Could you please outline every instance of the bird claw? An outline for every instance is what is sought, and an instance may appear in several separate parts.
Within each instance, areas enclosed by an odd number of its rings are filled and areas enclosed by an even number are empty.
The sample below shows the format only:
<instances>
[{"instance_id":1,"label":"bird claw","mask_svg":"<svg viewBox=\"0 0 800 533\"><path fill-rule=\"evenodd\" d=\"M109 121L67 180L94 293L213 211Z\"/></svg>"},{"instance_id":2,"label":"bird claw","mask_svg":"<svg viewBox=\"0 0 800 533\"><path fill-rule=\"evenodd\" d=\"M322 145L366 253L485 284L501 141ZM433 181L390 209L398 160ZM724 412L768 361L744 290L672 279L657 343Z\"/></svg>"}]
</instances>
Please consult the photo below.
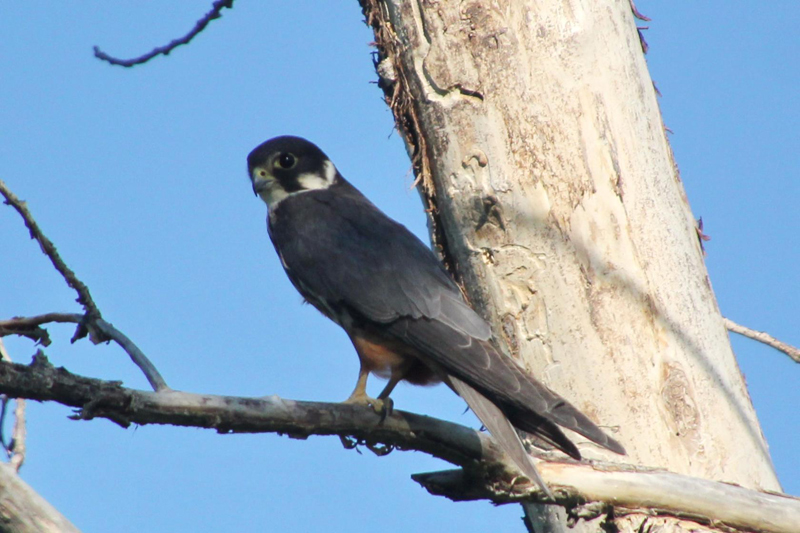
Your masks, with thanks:
<instances>
[{"instance_id":1,"label":"bird claw","mask_svg":"<svg viewBox=\"0 0 800 533\"><path fill-rule=\"evenodd\" d=\"M392 415L394 408L394 401L388 397L383 399L378 399L377 402L380 402L380 409L377 408L377 405L373 405L373 407L380 416L380 422L383 422L387 417Z\"/></svg>"},{"instance_id":2,"label":"bird claw","mask_svg":"<svg viewBox=\"0 0 800 533\"><path fill-rule=\"evenodd\" d=\"M354 394L342 403L353 405L360 405L371 408L374 412L380 416L380 421L383 422L386 418L392 414L394 407L394 401L390 398L381 399L372 398L366 395L356 395Z\"/></svg>"}]
</instances>

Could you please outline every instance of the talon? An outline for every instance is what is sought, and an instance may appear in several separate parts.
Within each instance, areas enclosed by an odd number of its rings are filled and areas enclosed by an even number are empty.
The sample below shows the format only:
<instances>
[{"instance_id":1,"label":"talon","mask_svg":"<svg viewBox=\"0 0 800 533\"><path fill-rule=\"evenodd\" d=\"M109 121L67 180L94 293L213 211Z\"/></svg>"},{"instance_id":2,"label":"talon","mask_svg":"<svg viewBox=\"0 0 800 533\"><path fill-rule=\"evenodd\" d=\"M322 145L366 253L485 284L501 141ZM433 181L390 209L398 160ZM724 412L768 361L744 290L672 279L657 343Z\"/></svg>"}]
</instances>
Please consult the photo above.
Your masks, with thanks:
<instances>
[{"instance_id":1,"label":"talon","mask_svg":"<svg viewBox=\"0 0 800 533\"><path fill-rule=\"evenodd\" d=\"M373 407L380 416L380 422L383 422L387 417L392 415L394 407L394 403L392 399L387 397L387 398L377 400ZM378 408L377 402L380 402L380 408Z\"/></svg>"},{"instance_id":2,"label":"talon","mask_svg":"<svg viewBox=\"0 0 800 533\"><path fill-rule=\"evenodd\" d=\"M380 421L382 422L393 413L394 402L390 398L380 399L371 398L365 394L354 394L341 403L345 404L365 406L371 408L374 412L380 416Z\"/></svg>"},{"instance_id":3,"label":"talon","mask_svg":"<svg viewBox=\"0 0 800 533\"><path fill-rule=\"evenodd\" d=\"M384 402L381 400L373 398L363 393L358 394L354 393L341 403L352 405L358 405L372 408L375 412L380 413Z\"/></svg>"}]
</instances>

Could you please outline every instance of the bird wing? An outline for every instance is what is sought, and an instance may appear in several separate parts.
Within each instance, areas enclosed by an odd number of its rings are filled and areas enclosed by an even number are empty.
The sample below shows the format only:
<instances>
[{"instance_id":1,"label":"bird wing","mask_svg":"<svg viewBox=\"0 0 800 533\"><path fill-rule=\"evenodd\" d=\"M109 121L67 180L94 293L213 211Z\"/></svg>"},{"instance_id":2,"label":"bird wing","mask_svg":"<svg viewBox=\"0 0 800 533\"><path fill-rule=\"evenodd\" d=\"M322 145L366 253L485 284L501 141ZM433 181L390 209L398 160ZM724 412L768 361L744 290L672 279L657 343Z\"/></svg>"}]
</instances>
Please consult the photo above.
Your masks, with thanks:
<instances>
[{"instance_id":1,"label":"bird wing","mask_svg":"<svg viewBox=\"0 0 800 533\"><path fill-rule=\"evenodd\" d=\"M604 432L585 415L563 398L522 370L514 360L501 354L487 341L473 338L436 320L418 320L403 318L391 323L388 329L393 335L417 349L428 361L433 368L440 366L449 374L467 383L499 408L515 427L538 436L576 459L580 459L580 453L573 443L560 431L559 426L569 429L616 453L625 454L624 448Z\"/></svg>"},{"instance_id":2,"label":"bird wing","mask_svg":"<svg viewBox=\"0 0 800 533\"><path fill-rule=\"evenodd\" d=\"M553 423L568 428L615 452L624 453L622 446L609 437L575 407L527 374L511 359L502 355L490 344L491 330L486 322L465 303L459 290L430 249L405 228L385 215L345 180L337 190L327 189L298 194L283 201L271 214L270 233L290 278L303 295L318 307L331 309L334 316L339 307L362 319L381 324L387 333L414 347L426 358L425 363L467 384L499 408L516 428L539 435L574 457L580 457L578 450ZM296 222L282 224L280 219L296 217Z\"/></svg>"},{"instance_id":3,"label":"bird wing","mask_svg":"<svg viewBox=\"0 0 800 533\"><path fill-rule=\"evenodd\" d=\"M349 183L344 182L335 189L316 190L287 198L270 215L270 234L290 278L297 288L312 302L316 299L329 306L344 305L366 319L383 324L405 317L439 320L473 337L485 340L491 338L491 330L486 322L465 303L459 290L429 248L403 226L385 215Z\"/></svg>"}]
</instances>

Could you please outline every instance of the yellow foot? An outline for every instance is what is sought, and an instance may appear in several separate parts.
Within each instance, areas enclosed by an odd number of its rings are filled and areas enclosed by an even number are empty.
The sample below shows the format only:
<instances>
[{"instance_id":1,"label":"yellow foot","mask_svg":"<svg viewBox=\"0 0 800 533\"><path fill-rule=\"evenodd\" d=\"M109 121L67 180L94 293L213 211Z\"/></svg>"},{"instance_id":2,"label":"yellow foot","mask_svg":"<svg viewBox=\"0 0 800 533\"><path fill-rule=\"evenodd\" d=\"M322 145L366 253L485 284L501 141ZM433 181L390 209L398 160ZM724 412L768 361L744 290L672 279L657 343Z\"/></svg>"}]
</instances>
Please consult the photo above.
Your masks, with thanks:
<instances>
[{"instance_id":1,"label":"yellow foot","mask_svg":"<svg viewBox=\"0 0 800 533\"><path fill-rule=\"evenodd\" d=\"M380 415L382 422L388 416L392 414L394 405L392 398L378 399L372 398L364 394L354 394L342 403L348 404L361 405L372 408L376 413Z\"/></svg>"}]
</instances>

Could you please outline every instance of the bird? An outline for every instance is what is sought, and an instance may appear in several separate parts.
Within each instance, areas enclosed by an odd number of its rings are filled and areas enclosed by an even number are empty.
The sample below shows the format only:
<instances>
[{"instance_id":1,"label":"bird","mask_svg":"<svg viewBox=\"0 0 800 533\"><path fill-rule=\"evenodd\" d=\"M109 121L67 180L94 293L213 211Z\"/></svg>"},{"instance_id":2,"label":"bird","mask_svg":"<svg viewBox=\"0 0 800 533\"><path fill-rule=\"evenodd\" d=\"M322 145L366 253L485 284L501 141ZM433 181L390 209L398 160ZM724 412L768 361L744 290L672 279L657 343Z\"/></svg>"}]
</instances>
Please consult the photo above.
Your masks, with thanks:
<instances>
[{"instance_id":1,"label":"bird","mask_svg":"<svg viewBox=\"0 0 800 533\"><path fill-rule=\"evenodd\" d=\"M268 234L288 278L304 299L346 331L361 362L355 388L345 403L369 406L384 417L392 412L391 392L401 380L421 386L443 382L464 399L484 426L525 476L538 485L548 497L553 498L516 431L532 434L577 460L582 458L577 446L559 428L565 427L618 454L625 454L624 448L575 407L525 371L515 360L499 351L492 343L492 332L488 323L466 303L464 296L432 250L401 224L388 217L344 177L320 148L302 137L281 136L265 141L250 152L247 159L248 171L254 193L266 203ZM383 391L374 399L365 393L369 374L389 379Z\"/></svg>"}]
</instances>

